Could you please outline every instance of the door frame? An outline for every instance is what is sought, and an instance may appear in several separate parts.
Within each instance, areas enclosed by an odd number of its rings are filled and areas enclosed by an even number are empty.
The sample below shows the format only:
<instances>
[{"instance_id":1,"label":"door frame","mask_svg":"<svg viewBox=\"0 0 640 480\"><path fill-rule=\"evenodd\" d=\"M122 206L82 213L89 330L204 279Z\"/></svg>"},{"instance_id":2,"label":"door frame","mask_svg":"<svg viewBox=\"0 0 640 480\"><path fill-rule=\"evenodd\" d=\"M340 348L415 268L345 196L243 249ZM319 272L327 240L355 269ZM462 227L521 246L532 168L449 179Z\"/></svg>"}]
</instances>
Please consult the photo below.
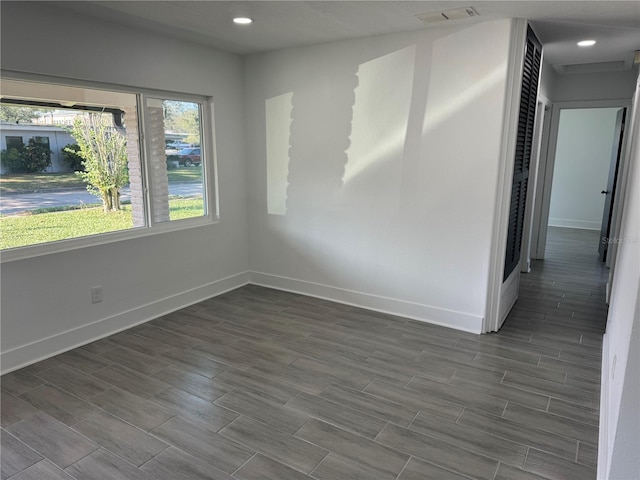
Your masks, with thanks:
<instances>
[{"instance_id":1,"label":"door frame","mask_svg":"<svg viewBox=\"0 0 640 480\"><path fill-rule=\"evenodd\" d=\"M536 199L536 205L540 205L539 215L534 213L534 222L532 230L532 243L536 246L532 250L532 258L543 259L545 253L553 176L554 170L561 110L570 109L617 108L626 108L629 113L632 102L628 99L614 99L612 100L601 100L562 102L554 102L552 106L548 148L545 156L540 158L539 177L541 182L540 187L537 191L536 197L540 196L540 200ZM621 174L625 175L627 169L623 149L621 161ZM620 197L620 189L617 189L614 201L614 207L624 197ZM611 231L615 231L614 224Z\"/></svg>"}]
</instances>

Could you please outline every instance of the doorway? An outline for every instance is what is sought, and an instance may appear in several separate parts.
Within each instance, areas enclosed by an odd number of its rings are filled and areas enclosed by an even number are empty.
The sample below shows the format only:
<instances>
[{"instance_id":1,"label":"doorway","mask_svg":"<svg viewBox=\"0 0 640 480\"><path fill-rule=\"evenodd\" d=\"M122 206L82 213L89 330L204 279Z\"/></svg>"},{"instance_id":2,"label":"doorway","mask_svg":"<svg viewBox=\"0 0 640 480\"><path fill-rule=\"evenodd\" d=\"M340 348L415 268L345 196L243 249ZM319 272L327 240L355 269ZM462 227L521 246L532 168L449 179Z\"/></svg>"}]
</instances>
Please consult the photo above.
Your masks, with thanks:
<instances>
[{"instance_id":1,"label":"doorway","mask_svg":"<svg viewBox=\"0 0 640 480\"><path fill-rule=\"evenodd\" d=\"M620 117L624 115L627 105L622 101L612 102L582 102L558 103L553 106L549 136L549 147L546 158L541 158L538 188L540 195L540 214L535 216L532 235L531 259L545 259L549 227L600 232L605 222L607 229L616 206L614 201L615 186L622 147ZM597 254L602 236L609 236L605 234L585 235L584 238L593 238L593 250ZM608 212L602 217L607 203ZM613 183L607 187L610 177Z\"/></svg>"}]
</instances>

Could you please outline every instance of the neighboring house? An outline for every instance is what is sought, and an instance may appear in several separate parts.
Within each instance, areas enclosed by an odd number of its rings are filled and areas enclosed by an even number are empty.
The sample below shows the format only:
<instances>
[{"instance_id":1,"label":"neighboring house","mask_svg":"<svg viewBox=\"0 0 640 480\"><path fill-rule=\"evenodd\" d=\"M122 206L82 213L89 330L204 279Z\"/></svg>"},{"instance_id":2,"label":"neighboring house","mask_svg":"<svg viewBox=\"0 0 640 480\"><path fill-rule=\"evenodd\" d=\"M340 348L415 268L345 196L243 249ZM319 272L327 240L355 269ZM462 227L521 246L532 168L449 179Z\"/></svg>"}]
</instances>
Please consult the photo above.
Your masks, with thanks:
<instances>
[{"instance_id":1,"label":"neighboring house","mask_svg":"<svg viewBox=\"0 0 640 480\"><path fill-rule=\"evenodd\" d=\"M64 159L62 150L66 145L76 143L73 137L62 127L54 125L14 124L2 122L0 129L1 138L0 143L0 150L6 150L10 148L18 148L23 145L27 145L30 139L36 137L40 137L43 142L48 144L51 150L51 166L45 171L49 173L66 172L70 170ZM7 168L2 165L0 173L7 173Z\"/></svg>"}]
</instances>

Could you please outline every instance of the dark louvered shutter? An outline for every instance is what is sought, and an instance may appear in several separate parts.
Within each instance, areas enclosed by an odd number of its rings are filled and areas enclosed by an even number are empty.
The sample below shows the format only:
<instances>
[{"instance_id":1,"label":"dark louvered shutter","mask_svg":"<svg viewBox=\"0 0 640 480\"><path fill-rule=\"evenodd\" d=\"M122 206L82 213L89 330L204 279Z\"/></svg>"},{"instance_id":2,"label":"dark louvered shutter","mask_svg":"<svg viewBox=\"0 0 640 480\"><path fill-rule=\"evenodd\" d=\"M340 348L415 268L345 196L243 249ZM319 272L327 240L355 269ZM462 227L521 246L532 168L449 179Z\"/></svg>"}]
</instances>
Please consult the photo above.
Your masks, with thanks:
<instances>
[{"instance_id":1,"label":"dark louvered shutter","mask_svg":"<svg viewBox=\"0 0 640 480\"><path fill-rule=\"evenodd\" d=\"M507 279L519 262L520 257L527 191L533 139L534 124L537 101L537 95L542 53L542 47L532 30L528 27L524 64L516 144L510 209L505 263L503 280Z\"/></svg>"}]
</instances>

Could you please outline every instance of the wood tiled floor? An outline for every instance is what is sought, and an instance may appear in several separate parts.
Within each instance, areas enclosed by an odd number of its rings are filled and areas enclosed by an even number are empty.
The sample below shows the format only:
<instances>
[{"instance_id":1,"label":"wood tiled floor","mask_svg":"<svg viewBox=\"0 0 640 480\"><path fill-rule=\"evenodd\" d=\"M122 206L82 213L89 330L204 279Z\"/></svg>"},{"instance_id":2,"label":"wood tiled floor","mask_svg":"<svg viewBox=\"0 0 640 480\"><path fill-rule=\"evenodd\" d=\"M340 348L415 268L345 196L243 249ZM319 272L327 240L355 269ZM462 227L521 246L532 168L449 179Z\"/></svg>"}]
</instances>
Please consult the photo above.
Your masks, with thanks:
<instances>
[{"instance_id":1,"label":"wood tiled floor","mask_svg":"<svg viewBox=\"0 0 640 480\"><path fill-rule=\"evenodd\" d=\"M533 272L522 276L520 298L500 333L480 336L256 286L247 286L2 377L2 479L149 479L339 480L374 479L595 479L597 448L601 343L605 320L604 289L606 270L596 261L597 232L551 229L546 261L533 263Z\"/></svg>"}]
</instances>

